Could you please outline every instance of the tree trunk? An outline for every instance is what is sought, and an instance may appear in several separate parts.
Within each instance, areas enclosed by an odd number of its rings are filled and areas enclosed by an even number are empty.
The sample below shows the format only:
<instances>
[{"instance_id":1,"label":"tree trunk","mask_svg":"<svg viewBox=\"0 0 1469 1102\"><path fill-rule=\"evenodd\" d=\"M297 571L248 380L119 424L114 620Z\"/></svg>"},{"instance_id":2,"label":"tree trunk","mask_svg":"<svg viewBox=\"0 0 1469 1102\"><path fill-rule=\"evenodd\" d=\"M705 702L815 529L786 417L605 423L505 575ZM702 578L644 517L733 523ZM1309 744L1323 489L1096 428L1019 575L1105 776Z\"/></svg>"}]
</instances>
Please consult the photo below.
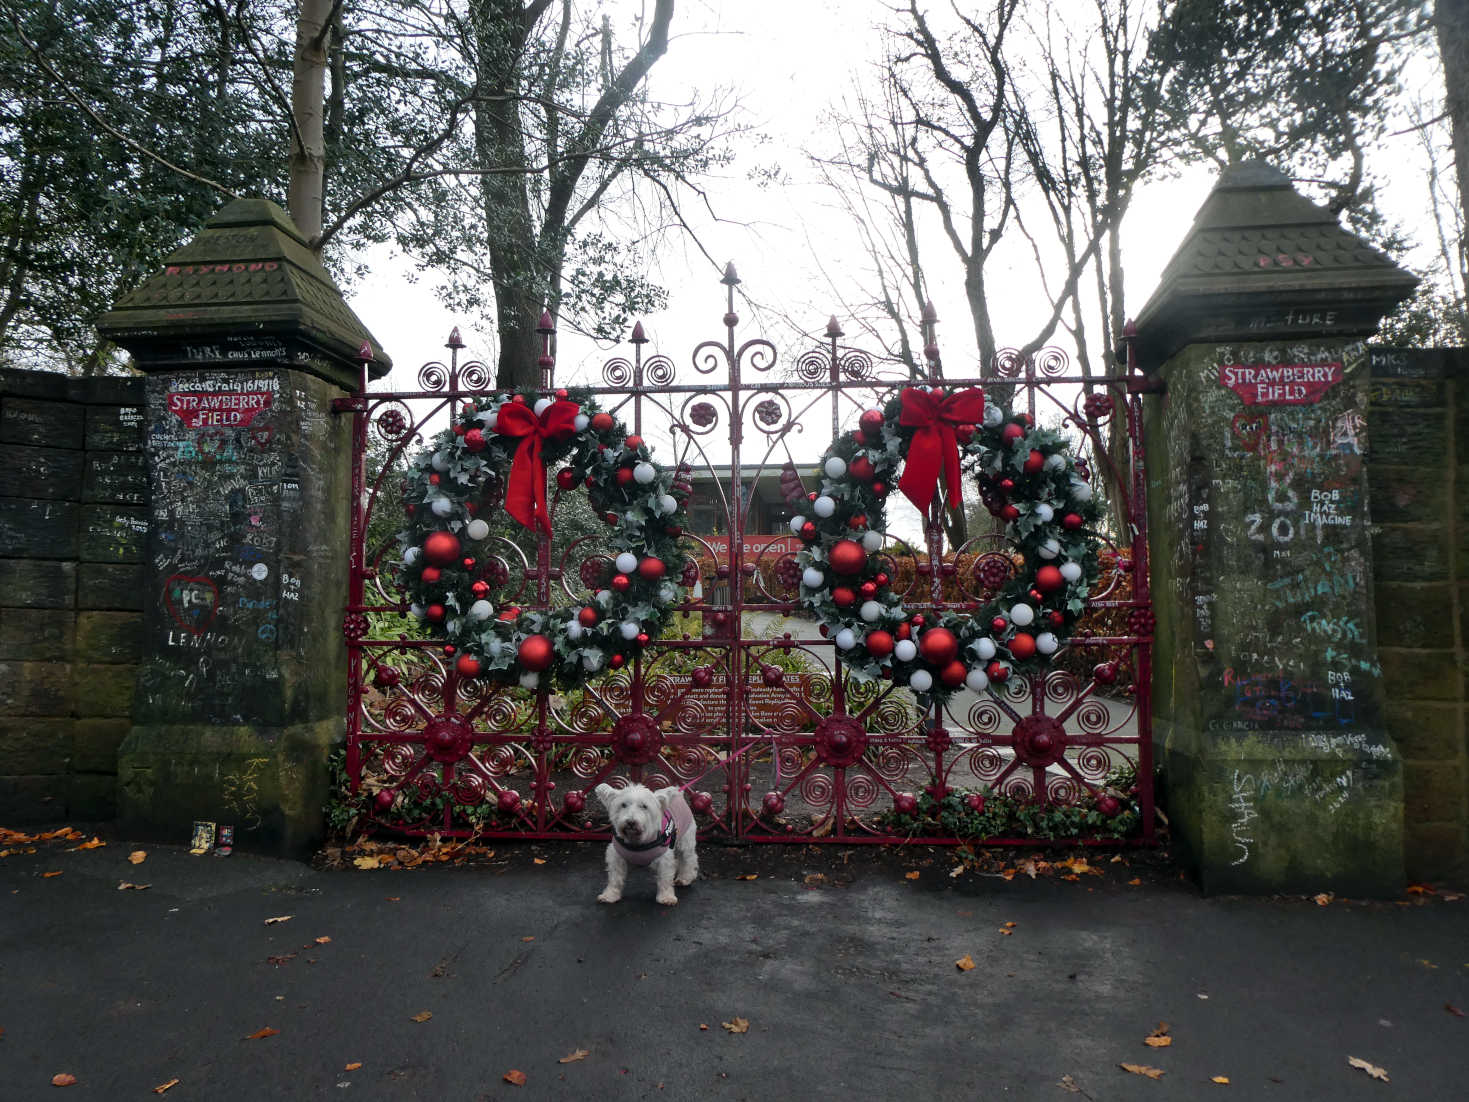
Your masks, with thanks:
<instances>
[{"instance_id":1,"label":"tree trunk","mask_svg":"<svg viewBox=\"0 0 1469 1102\"><path fill-rule=\"evenodd\" d=\"M1445 108L1451 122L1453 150L1461 213L1469 217L1469 0L1437 0L1435 11L1436 30L1446 88ZM1457 246L1460 275L1469 283L1469 256L1462 237Z\"/></svg>"},{"instance_id":2,"label":"tree trunk","mask_svg":"<svg viewBox=\"0 0 1469 1102\"><path fill-rule=\"evenodd\" d=\"M321 235L325 160L324 129L324 101L329 31L326 24L333 7L332 0L301 0L293 65L292 96L293 127L289 160L287 198L288 212L304 238L313 243Z\"/></svg>"}]
</instances>

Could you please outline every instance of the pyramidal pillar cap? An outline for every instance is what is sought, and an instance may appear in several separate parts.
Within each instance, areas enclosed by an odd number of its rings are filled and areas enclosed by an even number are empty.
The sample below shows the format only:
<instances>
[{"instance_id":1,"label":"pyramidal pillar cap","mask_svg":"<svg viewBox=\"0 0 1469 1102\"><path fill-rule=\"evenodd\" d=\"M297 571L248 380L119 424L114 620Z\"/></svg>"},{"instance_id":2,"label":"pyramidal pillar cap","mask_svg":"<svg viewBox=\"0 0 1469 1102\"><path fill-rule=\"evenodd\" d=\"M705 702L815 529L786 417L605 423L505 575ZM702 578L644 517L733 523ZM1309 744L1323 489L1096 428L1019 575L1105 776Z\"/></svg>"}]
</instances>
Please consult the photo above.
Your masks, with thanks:
<instances>
[{"instance_id":1,"label":"pyramidal pillar cap","mask_svg":"<svg viewBox=\"0 0 1469 1102\"><path fill-rule=\"evenodd\" d=\"M378 379L391 369L391 360L346 302L340 290L283 209L265 199L234 199L209 220L197 237L168 255L161 269L118 300L98 321L99 334L129 351L144 372L192 367L258 368L284 365L313 374L351 390L358 388L365 344L369 376Z\"/></svg>"},{"instance_id":2,"label":"pyramidal pillar cap","mask_svg":"<svg viewBox=\"0 0 1469 1102\"><path fill-rule=\"evenodd\" d=\"M1190 231L1165 268L1158 287L1136 319L1139 363L1147 371L1154 371L1183 346L1194 343L1366 336L1374 332L1383 316L1412 294L1419 280L1366 241L1340 226L1333 214L1301 195L1281 172L1261 160L1249 160L1226 168L1196 215Z\"/></svg>"}]
</instances>

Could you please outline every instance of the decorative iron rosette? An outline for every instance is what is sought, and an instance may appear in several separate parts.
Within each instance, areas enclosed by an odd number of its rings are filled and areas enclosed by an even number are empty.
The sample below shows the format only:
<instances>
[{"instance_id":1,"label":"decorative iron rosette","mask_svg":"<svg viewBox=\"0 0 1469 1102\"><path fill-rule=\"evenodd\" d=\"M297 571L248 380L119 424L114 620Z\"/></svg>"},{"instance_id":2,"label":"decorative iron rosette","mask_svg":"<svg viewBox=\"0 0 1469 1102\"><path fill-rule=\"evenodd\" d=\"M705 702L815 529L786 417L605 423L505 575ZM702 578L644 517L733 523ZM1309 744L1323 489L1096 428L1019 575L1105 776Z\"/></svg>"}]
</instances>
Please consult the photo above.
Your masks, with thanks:
<instances>
[{"instance_id":1,"label":"decorative iron rosette","mask_svg":"<svg viewBox=\"0 0 1469 1102\"><path fill-rule=\"evenodd\" d=\"M402 488L408 523L398 535L403 577L414 619L433 637L442 639L460 678L484 677L544 692L554 682L572 688L605 671L625 667L665 630L690 561L677 543L684 530L689 484L654 460L647 443L598 405L589 391L532 392L490 395L459 405L452 423L413 458ZM612 527L613 566L604 589L582 576L591 589L576 607L551 611L497 607L488 599L503 568L488 548L492 532L484 516L500 507L533 531L551 532L546 480L550 474L559 493L585 491L594 510Z\"/></svg>"},{"instance_id":2,"label":"decorative iron rosette","mask_svg":"<svg viewBox=\"0 0 1469 1102\"><path fill-rule=\"evenodd\" d=\"M879 409L862 412L857 429L839 434L821 459L822 481L790 528L802 540L800 601L834 642L846 667L858 678L886 677L918 694L924 703L944 701L963 686L978 692L1013 675L1041 670L1069 636L1100 573L1095 525L1102 513L1082 465L1061 433L1037 426L1027 412L1009 414L985 402L978 388L951 394L909 387ZM960 467L978 480L982 500L1006 525L1007 543L1023 564L1018 570L996 558L979 566L985 584L1001 590L983 610L926 616L907 611L882 554L886 497L896 487L915 499L921 510L941 492L949 508L957 507ZM909 478L918 463L923 477Z\"/></svg>"}]
</instances>

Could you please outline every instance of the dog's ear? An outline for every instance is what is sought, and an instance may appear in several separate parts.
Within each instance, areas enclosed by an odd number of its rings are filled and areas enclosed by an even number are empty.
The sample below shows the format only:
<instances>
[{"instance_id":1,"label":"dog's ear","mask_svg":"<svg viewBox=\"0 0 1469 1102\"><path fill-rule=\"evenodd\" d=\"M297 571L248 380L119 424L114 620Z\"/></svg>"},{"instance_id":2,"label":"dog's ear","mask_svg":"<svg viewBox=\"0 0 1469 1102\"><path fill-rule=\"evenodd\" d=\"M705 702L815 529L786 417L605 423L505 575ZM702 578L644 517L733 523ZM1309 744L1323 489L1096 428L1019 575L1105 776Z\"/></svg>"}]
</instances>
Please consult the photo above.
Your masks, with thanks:
<instances>
[{"instance_id":1,"label":"dog's ear","mask_svg":"<svg viewBox=\"0 0 1469 1102\"><path fill-rule=\"evenodd\" d=\"M605 783L598 785L594 791L596 795L606 811L610 812L612 803L616 796L618 790Z\"/></svg>"},{"instance_id":2,"label":"dog's ear","mask_svg":"<svg viewBox=\"0 0 1469 1102\"><path fill-rule=\"evenodd\" d=\"M654 794L658 802L661 809L666 811L672 802L679 794L679 788L671 786L660 789Z\"/></svg>"}]
</instances>

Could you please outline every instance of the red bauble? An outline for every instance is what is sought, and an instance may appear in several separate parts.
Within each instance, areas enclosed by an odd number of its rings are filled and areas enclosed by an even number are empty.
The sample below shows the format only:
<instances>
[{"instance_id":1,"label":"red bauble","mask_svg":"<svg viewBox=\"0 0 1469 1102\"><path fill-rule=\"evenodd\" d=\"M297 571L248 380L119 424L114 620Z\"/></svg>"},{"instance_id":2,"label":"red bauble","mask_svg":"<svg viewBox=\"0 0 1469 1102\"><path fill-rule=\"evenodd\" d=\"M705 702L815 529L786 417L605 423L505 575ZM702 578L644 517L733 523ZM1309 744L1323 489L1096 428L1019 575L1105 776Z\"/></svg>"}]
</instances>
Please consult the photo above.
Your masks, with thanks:
<instances>
[{"instance_id":1,"label":"red bauble","mask_svg":"<svg viewBox=\"0 0 1469 1102\"><path fill-rule=\"evenodd\" d=\"M894 811L899 814L908 815L915 814L918 808L917 798L912 793L897 793L893 800Z\"/></svg>"},{"instance_id":2,"label":"red bauble","mask_svg":"<svg viewBox=\"0 0 1469 1102\"><path fill-rule=\"evenodd\" d=\"M926 662L935 667L945 667L955 660L958 650L958 641L952 632L945 628L935 627L923 633L918 642L919 653Z\"/></svg>"},{"instance_id":3,"label":"red bauble","mask_svg":"<svg viewBox=\"0 0 1469 1102\"><path fill-rule=\"evenodd\" d=\"M803 541L808 542L814 541L817 535L817 530L814 522L806 521L801 527L799 534Z\"/></svg>"},{"instance_id":4,"label":"red bauble","mask_svg":"<svg viewBox=\"0 0 1469 1102\"><path fill-rule=\"evenodd\" d=\"M609 660L609 666L613 669L620 669L625 665L626 659L622 654L613 654Z\"/></svg>"},{"instance_id":5,"label":"red bauble","mask_svg":"<svg viewBox=\"0 0 1469 1102\"><path fill-rule=\"evenodd\" d=\"M515 404L525 404L525 399L523 395L519 394L513 394L510 401Z\"/></svg>"},{"instance_id":6,"label":"red bauble","mask_svg":"<svg viewBox=\"0 0 1469 1102\"><path fill-rule=\"evenodd\" d=\"M829 562L833 570L838 574L851 575L859 573L866 565L867 553L859 542L851 540L840 540L830 549Z\"/></svg>"},{"instance_id":7,"label":"red bauble","mask_svg":"<svg viewBox=\"0 0 1469 1102\"><path fill-rule=\"evenodd\" d=\"M1063 527L1068 530L1076 530L1081 528L1084 524L1084 520L1080 515L1073 513L1068 513L1063 517L1062 522Z\"/></svg>"},{"instance_id":8,"label":"red bauble","mask_svg":"<svg viewBox=\"0 0 1469 1102\"><path fill-rule=\"evenodd\" d=\"M905 640L911 638L911 627L907 622L898 624L894 632L896 639L901 640Z\"/></svg>"},{"instance_id":9,"label":"red bauble","mask_svg":"<svg viewBox=\"0 0 1469 1102\"><path fill-rule=\"evenodd\" d=\"M1008 622L1004 616L998 615L992 618L991 625L993 631L998 634L1004 631L1008 625Z\"/></svg>"},{"instance_id":10,"label":"red bauble","mask_svg":"<svg viewBox=\"0 0 1469 1102\"><path fill-rule=\"evenodd\" d=\"M1118 669L1115 663L1105 662L1093 667L1093 677L1099 684L1110 685L1116 681Z\"/></svg>"},{"instance_id":11,"label":"red bauble","mask_svg":"<svg viewBox=\"0 0 1469 1102\"><path fill-rule=\"evenodd\" d=\"M1010 672L1010 668L997 660L992 660L986 668L986 672L989 679L993 682L1002 683L1008 679Z\"/></svg>"},{"instance_id":12,"label":"red bauble","mask_svg":"<svg viewBox=\"0 0 1469 1102\"><path fill-rule=\"evenodd\" d=\"M870 481L874 477L875 469L870 460L865 456L856 456L848 465L848 471L854 479L864 482Z\"/></svg>"},{"instance_id":13,"label":"red bauble","mask_svg":"<svg viewBox=\"0 0 1469 1102\"><path fill-rule=\"evenodd\" d=\"M518 658L522 666L528 671L539 672L549 669L554 657L554 649L551 641L546 635L534 634L526 637L520 645L518 652Z\"/></svg>"},{"instance_id":14,"label":"red bauble","mask_svg":"<svg viewBox=\"0 0 1469 1102\"><path fill-rule=\"evenodd\" d=\"M449 657L453 657L457 650L455 646L451 644L445 644L442 648L443 653Z\"/></svg>"},{"instance_id":15,"label":"red bauble","mask_svg":"<svg viewBox=\"0 0 1469 1102\"><path fill-rule=\"evenodd\" d=\"M477 580L471 586L471 591L474 596L481 599L487 595L490 589L489 584L482 580Z\"/></svg>"},{"instance_id":16,"label":"red bauble","mask_svg":"<svg viewBox=\"0 0 1469 1102\"><path fill-rule=\"evenodd\" d=\"M462 560L461 564L466 571L474 570L473 569L477 560L471 557L467 557Z\"/></svg>"},{"instance_id":17,"label":"red bauble","mask_svg":"<svg viewBox=\"0 0 1469 1102\"><path fill-rule=\"evenodd\" d=\"M520 805L521 801L520 795L512 789L505 789L499 792L496 802L499 809L503 812L509 814L516 812Z\"/></svg>"},{"instance_id":18,"label":"red bauble","mask_svg":"<svg viewBox=\"0 0 1469 1102\"><path fill-rule=\"evenodd\" d=\"M436 623L441 623L445 619L446 611L443 605L435 603L428 606L425 610L425 617L429 622Z\"/></svg>"},{"instance_id":19,"label":"red bauble","mask_svg":"<svg viewBox=\"0 0 1469 1102\"><path fill-rule=\"evenodd\" d=\"M869 654L876 658L881 659L892 653L895 643L894 636L885 630L874 630L866 636L866 647Z\"/></svg>"},{"instance_id":20,"label":"red bauble","mask_svg":"<svg viewBox=\"0 0 1469 1102\"><path fill-rule=\"evenodd\" d=\"M571 490L577 483L578 479L575 471L571 468L564 468L557 472L557 484L563 490Z\"/></svg>"},{"instance_id":21,"label":"red bauble","mask_svg":"<svg viewBox=\"0 0 1469 1102\"><path fill-rule=\"evenodd\" d=\"M956 438L960 444L967 444L972 440L976 430L975 425L965 425L957 426L955 432Z\"/></svg>"},{"instance_id":22,"label":"red bauble","mask_svg":"<svg viewBox=\"0 0 1469 1102\"><path fill-rule=\"evenodd\" d=\"M497 615L496 619L503 622L512 622L516 620L520 614L520 609L515 606L508 606L500 611Z\"/></svg>"},{"instance_id":23,"label":"red bauble","mask_svg":"<svg viewBox=\"0 0 1469 1102\"><path fill-rule=\"evenodd\" d=\"M634 434L626 437L625 442L625 447L630 450L635 450L641 447L644 443L643 438L639 435Z\"/></svg>"},{"instance_id":24,"label":"red bauble","mask_svg":"<svg viewBox=\"0 0 1469 1102\"><path fill-rule=\"evenodd\" d=\"M436 472L429 475L429 480L431 485L436 486L440 485L442 480L439 473Z\"/></svg>"},{"instance_id":25,"label":"red bauble","mask_svg":"<svg viewBox=\"0 0 1469 1102\"><path fill-rule=\"evenodd\" d=\"M627 575L619 573L611 579L610 588L616 592L622 593L627 591L631 584L631 580Z\"/></svg>"},{"instance_id":26,"label":"red bauble","mask_svg":"<svg viewBox=\"0 0 1469 1102\"><path fill-rule=\"evenodd\" d=\"M998 483L1000 490L1007 494L1013 491L1015 487L1013 479L1007 478L1003 478Z\"/></svg>"},{"instance_id":27,"label":"red bauble","mask_svg":"<svg viewBox=\"0 0 1469 1102\"><path fill-rule=\"evenodd\" d=\"M879 572L874 579L875 582L879 587L888 586L890 579L888 574L884 572Z\"/></svg>"},{"instance_id":28,"label":"red bauble","mask_svg":"<svg viewBox=\"0 0 1469 1102\"><path fill-rule=\"evenodd\" d=\"M884 416L881 410L875 409L867 409L859 416L859 425L862 431L868 436L875 437L879 434L884 421Z\"/></svg>"},{"instance_id":29,"label":"red bauble","mask_svg":"<svg viewBox=\"0 0 1469 1102\"><path fill-rule=\"evenodd\" d=\"M374 802L378 811L385 812L390 809L396 798L396 793L390 790L382 789L377 792L374 797Z\"/></svg>"},{"instance_id":30,"label":"red bauble","mask_svg":"<svg viewBox=\"0 0 1469 1102\"><path fill-rule=\"evenodd\" d=\"M926 621L924 615L920 613L912 616L910 622L914 628L922 628Z\"/></svg>"},{"instance_id":31,"label":"red bauble","mask_svg":"<svg viewBox=\"0 0 1469 1102\"><path fill-rule=\"evenodd\" d=\"M968 669L964 663L956 659L944 667L940 673L940 681L946 688L955 689L963 685L968 674Z\"/></svg>"},{"instance_id":32,"label":"red bauble","mask_svg":"<svg viewBox=\"0 0 1469 1102\"><path fill-rule=\"evenodd\" d=\"M429 566L424 568L421 573L421 579L424 584L429 585L437 584L441 577L441 570L437 567Z\"/></svg>"},{"instance_id":33,"label":"red bauble","mask_svg":"<svg viewBox=\"0 0 1469 1102\"><path fill-rule=\"evenodd\" d=\"M464 441L466 449L475 453L482 451L486 445L485 437L482 430L478 428L473 428L466 431L464 435Z\"/></svg>"},{"instance_id":34,"label":"red bauble","mask_svg":"<svg viewBox=\"0 0 1469 1102\"><path fill-rule=\"evenodd\" d=\"M453 533L446 531L435 531L426 537L423 546L424 557L433 565L444 566L451 564L460 557L461 549L460 541Z\"/></svg>"},{"instance_id":35,"label":"red bauble","mask_svg":"<svg viewBox=\"0 0 1469 1102\"><path fill-rule=\"evenodd\" d=\"M1022 632L1016 634L1007 644L1008 649L1015 658L1023 660L1034 656L1036 652L1036 645L1035 638L1030 634Z\"/></svg>"},{"instance_id":36,"label":"red bauble","mask_svg":"<svg viewBox=\"0 0 1469 1102\"><path fill-rule=\"evenodd\" d=\"M461 677L468 678L477 677L481 671L481 662L470 654L464 654L459 657L456 663L456 670Z\"/></svg>"},{"instance_id":37,"label":"red bauble","mask_svg":"<svg viewBox=\"0 0 1469 1102\"><path fill-rule=\"evenodd\" d=\"M635 638L636 641L640 646L645 647L650 643L650 636L644 632L640 632Z\"/></svg>"},{"instance_id":38,"label":"red bauble","mask_svg":"<svg viewBox=\"0 0 1469 1102\"><path fill-rule=\"evenodd\" d=\"M611 526L615 526L620 522L617 513L609 512L604 515L604 519L607 524Z\"/></svg>"},{"instance_id":39,"label":"red bauble","mask_svg":"<svg viewBox=\"0 0 1469 1102\"><path fill-rule=\"evenodd\" d=\"M832 599L834 604L840 608L850 607L856 601L856 596L851 588L844 586L837 586L832 591Z\"/></svg>"},{"instance_id":40,"label":"red bauble","mask_svg":"<svg viewBox=\"0 0 1469 1102\"><path fill-rule=\"evenodd\" d=\"M871 486L874 495L880 498L885 497L888 491L886 483L879 481L874 481Z\"/></svg>"},{"instance_id":41,"label":"red bauble","mask_svg":"<svg viewBox=\"0 0 1469 1102\"><path fill-rule=\"evenodd\" d=\"M1049 613L1049 620L1053 626L1063 626L1065 622L1065 614L1058 610L1054 610Z\"/></svg>"},{"instance_id":42,"label":"red bauble","mask_svg":"<svg viewBox=\"0 0 1469 1102\"><path fill-rule=\"evenodd\" d=\"M598 432L606 432L612 429L614 425L614 418L609 414L605 412L599 412L592 417L590 424L593 429Z\"/></svg>"},{"instance_id":43,"label":"red bauble","mask_svg":"<svg viewBox=\"0 0 1469 1102\"><path fill-rule=\"evenodd\" d=\"M617 470L615 478L617 485L624 487L631 484L634 480L633 469L623 467Z\"/></svg>"},{"instance_id":44,"label":"red bauble","mask_svg":"<svg viewBox=\"0 0 1469 1102\"><path fill-rule=\"evenodd\" d=\"M566 400L569 395L569 391L564 388L559 388L554 391L554 397L559 400Z\"/></svg>"},{"instance_id":45,"label":"red bauble","mask_svg":"<svg viewBox=\"0 0 1469 1102\"><path fill-rule=\"evenodd\" d=\"M873 581L862 582L859 590L861 597L865 600L871 600L875 598L878 590L877 584Z\"/></svg>"},{"instance_id":46,"label":"red bauble","mask_svg":"<svg viewBox=\"0 0 1469 1102\"><path fill-rule=\"evenodd\" d=\"M1065 580L1057 567L1050 565L1040 567L1036 574L1035 587L1043 593L1050 593L1061 589L1065 584Z\"/></svg>"},{"instance_id":47,"label":"red bauble","mask_svg":"<svg viewBox=\"0 0 1469 1102\"><path fill-rule=\"evenodd\" d=\"M1025 436L1025 429L1020 425L1012 422L1004 426L1001 435L1002 440L1007 446L1012 446Z\"/></svg>"},{"instance_id":48,"label":"red bauble","mask_svg":"<svg viewBox=\"0 0 1469 1102\"><path fill-rule=\"evenodd\" d=\"M598 622L600 618L598 611L590 606L585 606L578 612L578 622L585 628L590 628L595 626Z\"/></svg>"},{"instance_id":49,"label":"red bauble","mask_svg":"<svg viewBox=\"0 0 1469 1102\"><path fill-rule=\"evenodd\" d=\"M1043 469L1046 458L1043 453L1038 450L1032 449L1029 454L1023 465L1023 469L1024 473L1031 474L1038 473Z\"/></svg>"},{"instance_id":50,"label":"red bauble","mask_svg":"<svg viewBox=\"0 0 1469 1102\"><path fill-rule=\"evenodd\" d=\"M1008 504L1001 508L999 515L1008 522L1012 522L1018 519L1020 514L1019 510L1014 504Z\"/></svg>"},{"instance_id":51,"label":"red bauble","mask_svg":"<svg viewBox=\"0 0 1469 1102\"><path fill-rule=\"evenodd\" d=\"M637 568L639 575L647 581L656 581L664 577L666 570L665 564L659 559L650 556L642 559Z\"/></svg>"},{"instance_id":52,"label":"red bauble","mask_svg":"<svg viewBox=\"0 0 1469 1102\"><path fill-rule=\"evenodd\" d=\"M865 528L868 522L865 514L854 514L848 521L848 527L855 529Z\"/></svg>"},{"instance_id":53,"label":"red bauble","mask_svg":"<svg viewBox=\"0 0 1469 1102\"><path fill-rule=\"evenodd\" d=\"M1121 809L1121 803L1113 796L1104 794L1097 801L1097 810L1102 814L1108 816L1115 816Z\"/></svg>"}]
</instances>

